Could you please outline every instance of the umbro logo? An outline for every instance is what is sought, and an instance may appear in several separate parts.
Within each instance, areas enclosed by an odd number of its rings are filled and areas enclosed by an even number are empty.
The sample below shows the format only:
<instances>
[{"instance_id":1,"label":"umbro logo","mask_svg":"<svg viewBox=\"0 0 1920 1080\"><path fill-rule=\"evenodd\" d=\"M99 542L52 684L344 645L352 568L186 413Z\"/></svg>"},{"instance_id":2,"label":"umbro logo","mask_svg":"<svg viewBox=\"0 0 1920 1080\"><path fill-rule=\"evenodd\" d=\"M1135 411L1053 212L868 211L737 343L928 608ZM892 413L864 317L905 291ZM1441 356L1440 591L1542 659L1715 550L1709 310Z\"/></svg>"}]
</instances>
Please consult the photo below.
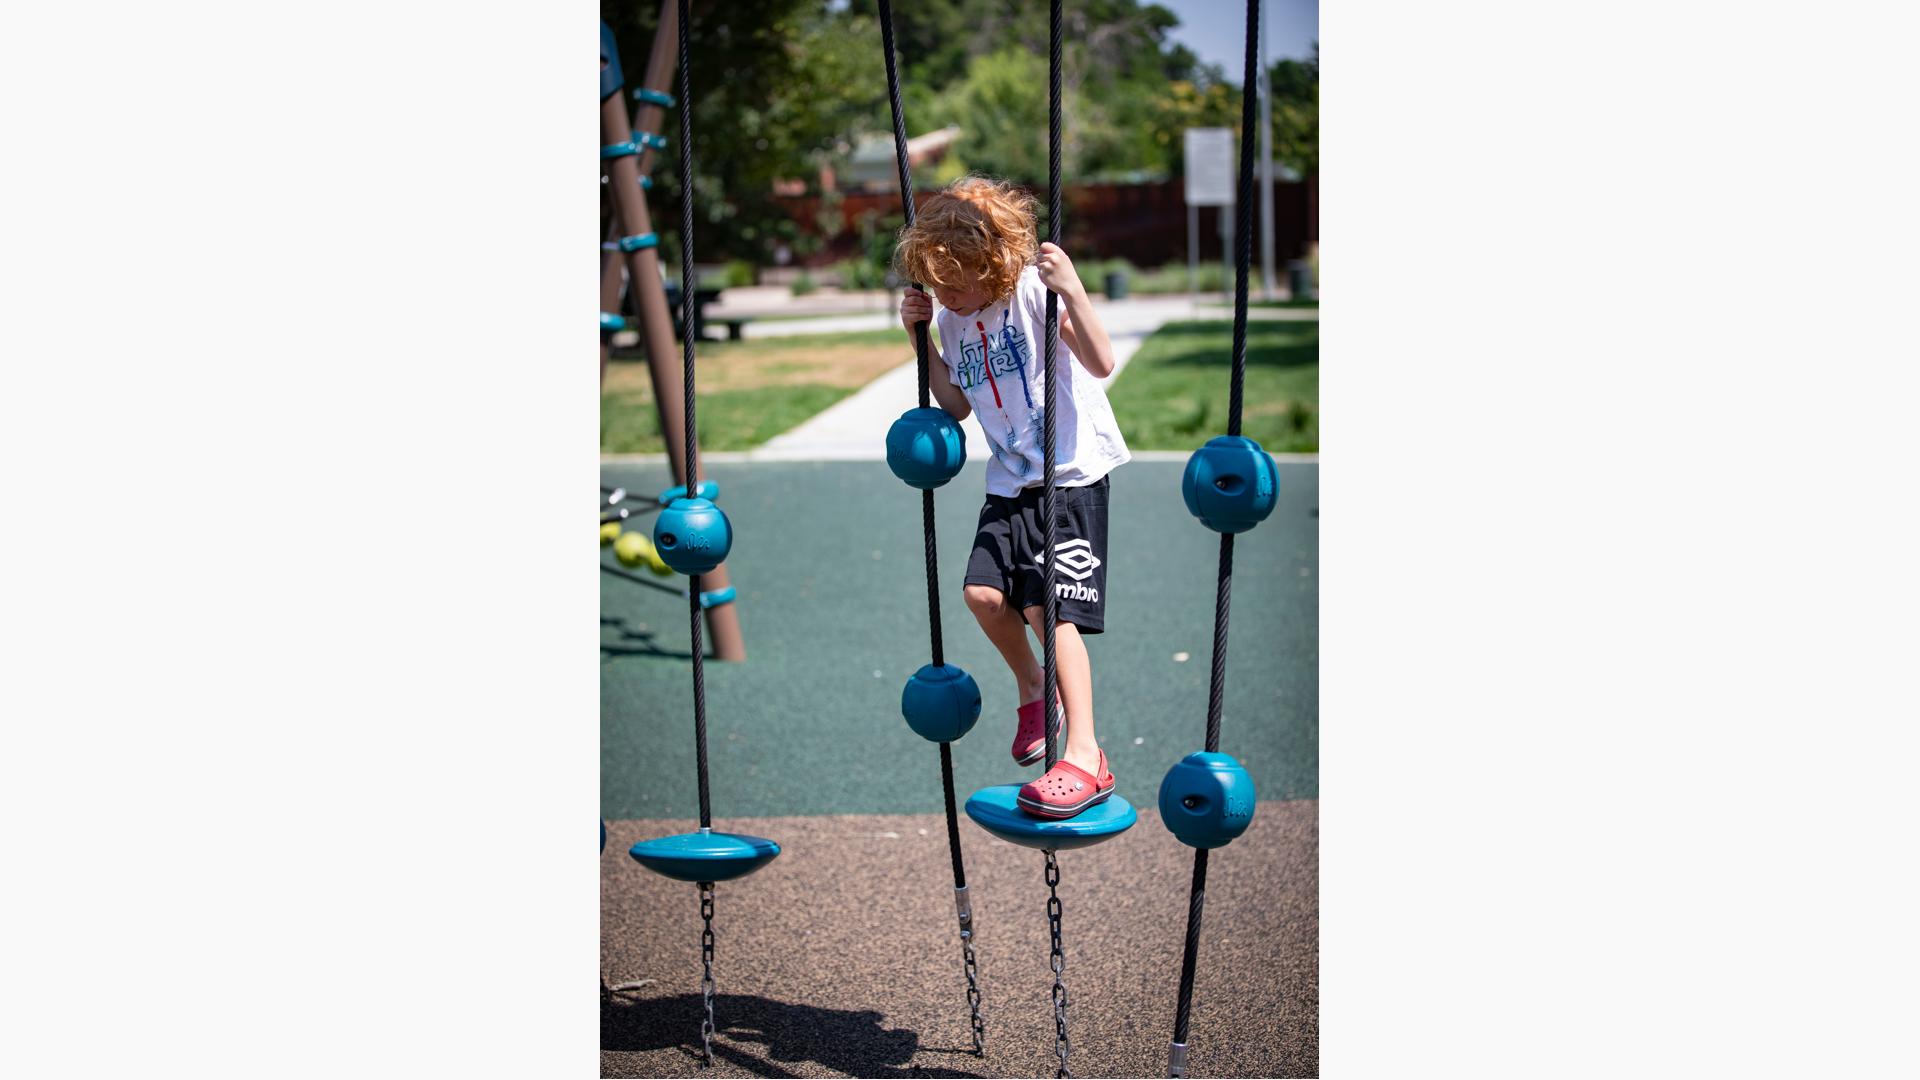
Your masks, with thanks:
<instances>
[{"instance_id":1,"label":"umbro logo","mask_svg":"<svg viewBox=\"0 0 1920 1080\"><path fill-rule=\"evenodd\" d=\"M1103 563L1092 553L1090 540L1078 538L1056 544L1057 566L1060 572L1078 581L1085 581ZM1039 560L1044 564L1044 554Z\"/></svg>"}]
</instances>

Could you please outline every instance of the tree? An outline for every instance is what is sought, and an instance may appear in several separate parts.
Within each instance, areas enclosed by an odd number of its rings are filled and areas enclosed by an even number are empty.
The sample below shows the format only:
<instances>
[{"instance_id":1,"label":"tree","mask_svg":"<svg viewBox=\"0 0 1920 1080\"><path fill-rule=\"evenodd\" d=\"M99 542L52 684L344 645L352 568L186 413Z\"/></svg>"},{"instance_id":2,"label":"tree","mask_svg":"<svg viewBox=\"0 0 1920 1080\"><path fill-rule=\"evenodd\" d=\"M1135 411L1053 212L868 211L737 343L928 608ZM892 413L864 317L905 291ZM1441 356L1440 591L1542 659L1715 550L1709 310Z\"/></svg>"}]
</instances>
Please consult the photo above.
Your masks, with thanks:
<instances>
[{"instance_id":1,"label":"tree","mask_svg":"<svg viewBox=\"0 0 1920 1080\"><path fill-rule=\"evenodd\" d=\"M1315 41L1311 58L1304 60L1282 60L1269 67L1269 85L1273 130L1273 150L1275 158L1302 175L1317 174L1318 45Z\"/></svg>"},{"instance_id":2,"label":"tree","mask_svg":"<svg viewBox=\"0 0 1920 1080\"><path fill-rule=\"evenodd\" d=\"M849 132L873 129L886 114L885 80L878 59L878 24L851 12L830 13L820 0L731 0L727 5L699 6L689 27L692 86L698 256L702 262L733 256L760 261L777 241L792 241L797 230L772 196L773 180L805 173L821 157L840 153ZM602 16L614 30L631 90L643 75L659 11L652 3L605 5ZM656 218L679 220L678 148L670 144L653 171ZM668 109L665 135L677 141L678 116Z\"/></svg>"},{"instance_id":3,"label":"tree","mask_svg":"<svg viewBox=\"0 0 1920 1080\"><path fill-rule=\"evenodd\" d=\"M690 28L699 256L703 262L735 256L760 261L777 242L795 242L796 229L772 193L774 179L811 177L821 164L840 165L863 137L892 135L876 0L732 0L697 6ZM1136 0L1075 0L1063 36L1066 105L1063 172L1073 180L1162 178L1180 175L1186 126L1238 126L1240 92L1221 71L1168 38L1179 19L1164 7ZM952 122L964 133L939 170L918 178L925 184L965 169L1043 185L1047 178L1047 9L1023 0L925 0L897 5L895 27L907 128L914 135ZM1303 173L1317 169L1317 47L1312 59L1282 61L1271 68L1276 159ZM642 77L659 7L647 0L602 8L620 46L630 85ZM678 221L677 147L670 146L654 168L656 217ZM670 110L664 134L677 139L678 119Z\"/></svg>"},{"instance_id":4,"label":"tree","mask_svg":"<svg viewBox=\"0 0 1920 1080\"><path fill-rule=\"evenodd\" d=\"M1021 182L1044 183L1048 175L1046 61L1019 47L1011 46L973 59L968 64L965 77L939 96L932 106L933 126L952 124L962 128L962 137L953 150L969 170Z\"/></svg>"}]
</instances>

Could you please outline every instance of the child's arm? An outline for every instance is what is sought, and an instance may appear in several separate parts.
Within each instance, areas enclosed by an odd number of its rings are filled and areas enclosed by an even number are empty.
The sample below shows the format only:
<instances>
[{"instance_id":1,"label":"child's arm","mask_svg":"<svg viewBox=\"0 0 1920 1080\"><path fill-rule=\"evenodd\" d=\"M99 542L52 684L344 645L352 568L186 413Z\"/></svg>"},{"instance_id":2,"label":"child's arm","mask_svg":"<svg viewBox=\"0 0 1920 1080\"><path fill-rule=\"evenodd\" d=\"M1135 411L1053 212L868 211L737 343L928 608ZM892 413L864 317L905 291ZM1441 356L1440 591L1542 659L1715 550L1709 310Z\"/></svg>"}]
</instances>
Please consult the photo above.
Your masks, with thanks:
<instances>
[{"instance_id":1,"label":"child's arm","mask_svg":"<svg viewBox=\"0 0 1920 1080\"><path fill-rule=\"evenodd\" d=\"M1042 283L1061 296L1060 335L1085 369L1098 378L1105 378L1113 372L1116 362L1108 336L1069 258L1063 250L1051 243L1042 243L1036 264Z\"/></svg>"},{"instance_id":2,"label":"child's arm","mask_svg":"<svg viewBox=\"0 0 1920 1080\"><path fill-rule=\"evenodd\" d=\"M938 347L938 336L931 331L932 304L928 294L909 287L904 292L901 305L902 321L911 339L916 333L915 323L928 323L929 387L933 397L941 407L957 420L964 420L971 413L971 406L963 391L951 381L947 374L945 361Z\"/></svg>"}]
</instances>

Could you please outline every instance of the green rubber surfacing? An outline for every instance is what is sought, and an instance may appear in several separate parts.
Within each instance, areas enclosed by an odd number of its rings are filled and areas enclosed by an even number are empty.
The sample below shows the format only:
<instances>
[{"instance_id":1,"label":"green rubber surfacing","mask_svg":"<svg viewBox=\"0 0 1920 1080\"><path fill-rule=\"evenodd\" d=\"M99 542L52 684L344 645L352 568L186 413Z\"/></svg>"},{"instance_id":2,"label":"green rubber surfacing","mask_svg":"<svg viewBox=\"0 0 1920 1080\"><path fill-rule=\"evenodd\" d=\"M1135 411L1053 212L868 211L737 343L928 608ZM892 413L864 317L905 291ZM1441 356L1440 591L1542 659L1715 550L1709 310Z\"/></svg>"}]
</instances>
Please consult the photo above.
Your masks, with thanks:
<instances>
[{"instance_id":1,"label":"green rubber surfacing","mask_svg":"<svg viewBox=\"0 0 1920 1080\"><path fill-rule=\"evenodd\" d=\"M937 748L910 731L898 710L906 678L930 659L919 492L896 480L882 461L708 464L702 474L719 482L736 538L728 563L749 660L705 665L712 802L718 829L729 816L928 813L943 809ZM1203 744L1219 539L1187 514L1180 497L1181 462L1133 462L1112 473L1106 633L1090 638L1097 730L1124 799L1151 807L1166 769ZM1270 519L1236 540L1222 748L1247 766L1262 801L1317 798L1317 463L1282 463L1279 501ZM684 818L696 809L688 619L685 598L601 574L602 814L609 819ZM982 465L974 462L935 494L945 660L974 674L984 697L980 722L954 748L957 802L984 787L1033 778L1009 756L1016 704L1011 676L961 601L961 577L983 495ZM601 482L649 492L668 486L665 466L604 465ZM654 579L678 591L687 578Z\"/></svg>"}]
</instances>

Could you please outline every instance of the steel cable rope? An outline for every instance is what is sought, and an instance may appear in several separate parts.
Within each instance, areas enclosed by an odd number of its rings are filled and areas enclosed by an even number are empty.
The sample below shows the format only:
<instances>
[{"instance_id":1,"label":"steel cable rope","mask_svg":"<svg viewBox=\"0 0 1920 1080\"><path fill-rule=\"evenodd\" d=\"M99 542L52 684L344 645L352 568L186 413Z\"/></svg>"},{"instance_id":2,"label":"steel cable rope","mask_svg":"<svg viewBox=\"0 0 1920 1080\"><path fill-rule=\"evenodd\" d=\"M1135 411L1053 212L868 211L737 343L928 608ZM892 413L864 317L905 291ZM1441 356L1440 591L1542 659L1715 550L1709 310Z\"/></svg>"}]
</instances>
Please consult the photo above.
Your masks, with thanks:
<instances>
[{"instance_id":1,"label":"steel cable rope","mask_svg":"<svg viewBox=\"0 0 1920 1080\"><path fill-rule=\"evenodd\" d=\"M971 909L956 811L950 742L939 743L948 842L954 883L974 1053L984 1055L984 1023L981 1016ZM878 0L899 182L905 225L911 229L915 220L915 205L897 68L891 0ZM921 489L921 502L932 666L945 665L941 627L938 583L934 496L932 489ZM929 326L925 321L914 324L919 407L930 408ZM909 283L909 287L924 293L919 283Z\"/></svg>"},{"instance_id":2,"label":"steel cable rope","mask_svg":"<svg viewBox=\"0 0 1920 1080\"><path fill-rule=\"evenodd\" d=\"M1235 297L1228 435L1241 435L1250 267L1252 243L1253 162L1256 155L1259 0L1247 0L1240 155L1238 169ZM1200 846L1195 852L1190 889L1187 924L1168 1076L1185 1077L1187 1041L1189 1037L1193 988L1205 896L1209 849ZM1213 647L1205 738L1205 751L1218 753L1223 712L1230 597L1235 533L1221 532L1217 577Z\"/></svg>"}]
</instances>

